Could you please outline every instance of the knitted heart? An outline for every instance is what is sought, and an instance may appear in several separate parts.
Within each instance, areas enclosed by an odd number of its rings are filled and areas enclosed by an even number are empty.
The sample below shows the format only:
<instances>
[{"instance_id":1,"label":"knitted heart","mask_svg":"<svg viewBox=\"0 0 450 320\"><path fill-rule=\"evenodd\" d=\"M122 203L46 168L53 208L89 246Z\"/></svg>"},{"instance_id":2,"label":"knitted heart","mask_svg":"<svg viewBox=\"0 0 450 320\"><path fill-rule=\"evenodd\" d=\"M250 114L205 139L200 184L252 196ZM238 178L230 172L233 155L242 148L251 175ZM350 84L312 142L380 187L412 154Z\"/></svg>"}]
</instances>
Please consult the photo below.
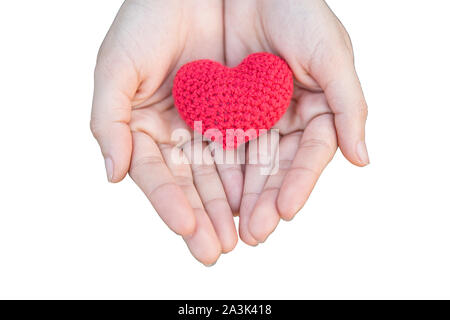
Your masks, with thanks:
<instances>
[{"instance_id":1,"label":"knitted heart","mask_svg":"<svg viewBox=\"0 0 450 320\"><path fill-rule=\"evenodd\" d=\"M188 63L182 66L177 73L174 80L173 94L175 105L184 121L193 129L200 132L210 140L222 142L224 148L234 148L241 144L257 137L269 129L282 117L289 105L293 90L293 78L291 70L285 61L271 53L254 53L245 58L239 65L233 68L229 68L211 60L199 60Z\"/></svg>"}]
</instances>

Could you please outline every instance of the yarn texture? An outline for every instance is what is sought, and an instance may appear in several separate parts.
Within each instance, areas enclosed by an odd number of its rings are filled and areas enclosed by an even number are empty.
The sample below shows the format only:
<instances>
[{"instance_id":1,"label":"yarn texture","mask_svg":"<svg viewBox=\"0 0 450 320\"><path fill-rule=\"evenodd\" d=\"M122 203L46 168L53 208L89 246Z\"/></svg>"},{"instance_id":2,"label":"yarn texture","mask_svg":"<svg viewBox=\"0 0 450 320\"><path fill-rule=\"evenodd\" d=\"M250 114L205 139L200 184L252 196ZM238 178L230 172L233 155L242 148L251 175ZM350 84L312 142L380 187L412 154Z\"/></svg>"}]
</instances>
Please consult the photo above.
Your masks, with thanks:
<instances>
[{"instance_id":1,"label":"yarn texture","mask_svg":"<svg viewBox=\"0 0 450 320\"><path fill-rule=\"evenodd\" d=\"M293 92L293 77L292 72L286 62L278 56L264 52L249 55L238 66L231 68L224 66L217 62L209 60L198 60L183 65L178 71L174 79L173 94L175 105L182 119L187 123L189 127L201 133L209 139L222 143L223 147L227 149L235 148L239 145L255 138L270 128L282 117L289 105ZM198 127L199 121L202 127Z\"/></svg>"}]
</instances>

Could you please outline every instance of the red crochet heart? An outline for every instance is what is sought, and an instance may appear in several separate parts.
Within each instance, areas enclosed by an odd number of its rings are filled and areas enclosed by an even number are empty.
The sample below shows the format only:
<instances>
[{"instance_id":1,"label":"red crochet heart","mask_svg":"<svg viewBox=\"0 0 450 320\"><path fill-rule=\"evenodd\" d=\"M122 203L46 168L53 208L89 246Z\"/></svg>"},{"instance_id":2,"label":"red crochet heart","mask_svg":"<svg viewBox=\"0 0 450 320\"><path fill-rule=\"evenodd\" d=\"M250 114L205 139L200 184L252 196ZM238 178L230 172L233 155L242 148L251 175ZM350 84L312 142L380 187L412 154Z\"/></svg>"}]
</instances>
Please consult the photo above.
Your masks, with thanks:
<instances>
[{"instance_id":1,"label":"red crochet heart","mask_svg":"<svg viewBox=\"0 0 450 320\"><path fill-rule=\"evenodd\" d=\"M199 60L188 63L182 66L177 73L174 80L173 93L175 105L184 121L193 129L200 132L209 139L222 142L224 148L234 148L243 143L255 138L270 128L278 121L288 108L293 91L293 78L291 70L285 61L271 53L254 53L245 58L239 65L233 68L229 68L211 60Z\"/></svg>"}]
</instances>

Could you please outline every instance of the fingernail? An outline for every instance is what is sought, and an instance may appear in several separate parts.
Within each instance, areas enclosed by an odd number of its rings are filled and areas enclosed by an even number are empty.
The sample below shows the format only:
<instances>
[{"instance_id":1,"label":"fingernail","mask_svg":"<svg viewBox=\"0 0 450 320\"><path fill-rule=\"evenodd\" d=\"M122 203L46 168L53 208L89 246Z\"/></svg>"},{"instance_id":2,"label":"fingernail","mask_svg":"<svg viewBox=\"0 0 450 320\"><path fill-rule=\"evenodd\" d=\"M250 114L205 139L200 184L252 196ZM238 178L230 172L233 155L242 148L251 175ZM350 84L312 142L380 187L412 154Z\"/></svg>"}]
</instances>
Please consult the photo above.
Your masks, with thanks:
<instances>
[{"instance_id":1,"label":"fingernail","mask_svg":"<svg viewBox=\"0 0 450 320\"><path fill-rule=\"evenodd\" d=\"M217 261L216 262L209 264L204 264L204 266L209 268L210 267L211 267L215 265Z\"/></svg>"},{"instance_id":2,"label":"fingernail","mask_svg":"<svg viewBox=\"0 0 450 320\"><path fill-rule=\"evenodd\" d=\"M113 178L114 166L113 162L111 158L107 157L106 159L105 157L105 164L107 176L108 181L111 182L112 182Z\"/></svg>"},{"instance_id":3,"label":"fingernail","mask_svg":"<svg viewBox=\"0 0 450 320\"><path fill-rule=\"evenodd\" d=\"M370 163L369 157L366 145L364 141L360 141L358 144L357 149L357 154L359 158L361 164L366 165Z\"/></svg>"}]
</instances>

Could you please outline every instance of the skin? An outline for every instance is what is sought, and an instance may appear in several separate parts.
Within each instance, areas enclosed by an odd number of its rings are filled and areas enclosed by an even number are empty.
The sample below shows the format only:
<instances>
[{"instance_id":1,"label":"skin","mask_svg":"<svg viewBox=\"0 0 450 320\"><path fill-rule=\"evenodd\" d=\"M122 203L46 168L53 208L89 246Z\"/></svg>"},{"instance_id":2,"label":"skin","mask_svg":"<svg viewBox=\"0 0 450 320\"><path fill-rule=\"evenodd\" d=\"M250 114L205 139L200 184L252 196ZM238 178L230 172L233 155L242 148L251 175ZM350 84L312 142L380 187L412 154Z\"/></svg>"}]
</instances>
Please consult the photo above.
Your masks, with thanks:
<instances>
[{"instance_id":1,"label":"skin","mask_svg":"<svg viewBox=\"0 0 450 320\"><path fill-rule=\"evenodd\" d=\"M275 176L262 176L257 165L246 164L244 190L241 203L239 231L241 239L248 244L253 245L264 242L277 225L280 219L291 220L304 205L321 173L332 158L338 146L349 161L358 166L366 166L369 162L365 141L364 127L367 116L367 107L354 66L352 47L349 36L340 22L323 1L311 0L294 1L254 0L234 1L225 1L225 57L228 65L234 66L250 53L264 51L276 54L284 58L292 69L295 78L293 99L287 112L274 128L279 128L281 137L279 148L280 169Z\"/></svg>"},{"instance_id":2,"label":"skin","mask_svg":"<svg viewBox=\"0 0 450 320\"><path fill-rule=\"evenodd\" d=\"M248 244L255 245L264 241L275 228L280 218L290 220L304 204L320 174L339 146L349 161L358 166L363 166L369 163L364 141L364 130L367 108L354 67L350 41L343 27L324 2L317 0L289 1L229 0L224 3L220 0L127 0L122 6L100 49L95 74L95 84L91 123L91 129L101 148L109 182L120 182L128 173L146 195L160 216L173 231L182 236L193 256L205 265L213 265L222 253L230 252L238 242L233 216L239 214L239 231L241 239ZM281 138L279 146L280 169L276 175L261 175L258 164L216 164L206 144L187 137L182 152L171 138L173 131L180 128L188 129L176 111L171 94L173 79L177 70L185 63L199 59L211 59L233 67L249 54L261 51L271 52L284 58L294 72L295 80L294 94L290 107L276 127L280 129ZM202 164L175 163L172 156L177 153L180 158L191 160L194 144L204 149ZM247 148L247 156L253 151Z\"/></svg>"}]
</instances>

